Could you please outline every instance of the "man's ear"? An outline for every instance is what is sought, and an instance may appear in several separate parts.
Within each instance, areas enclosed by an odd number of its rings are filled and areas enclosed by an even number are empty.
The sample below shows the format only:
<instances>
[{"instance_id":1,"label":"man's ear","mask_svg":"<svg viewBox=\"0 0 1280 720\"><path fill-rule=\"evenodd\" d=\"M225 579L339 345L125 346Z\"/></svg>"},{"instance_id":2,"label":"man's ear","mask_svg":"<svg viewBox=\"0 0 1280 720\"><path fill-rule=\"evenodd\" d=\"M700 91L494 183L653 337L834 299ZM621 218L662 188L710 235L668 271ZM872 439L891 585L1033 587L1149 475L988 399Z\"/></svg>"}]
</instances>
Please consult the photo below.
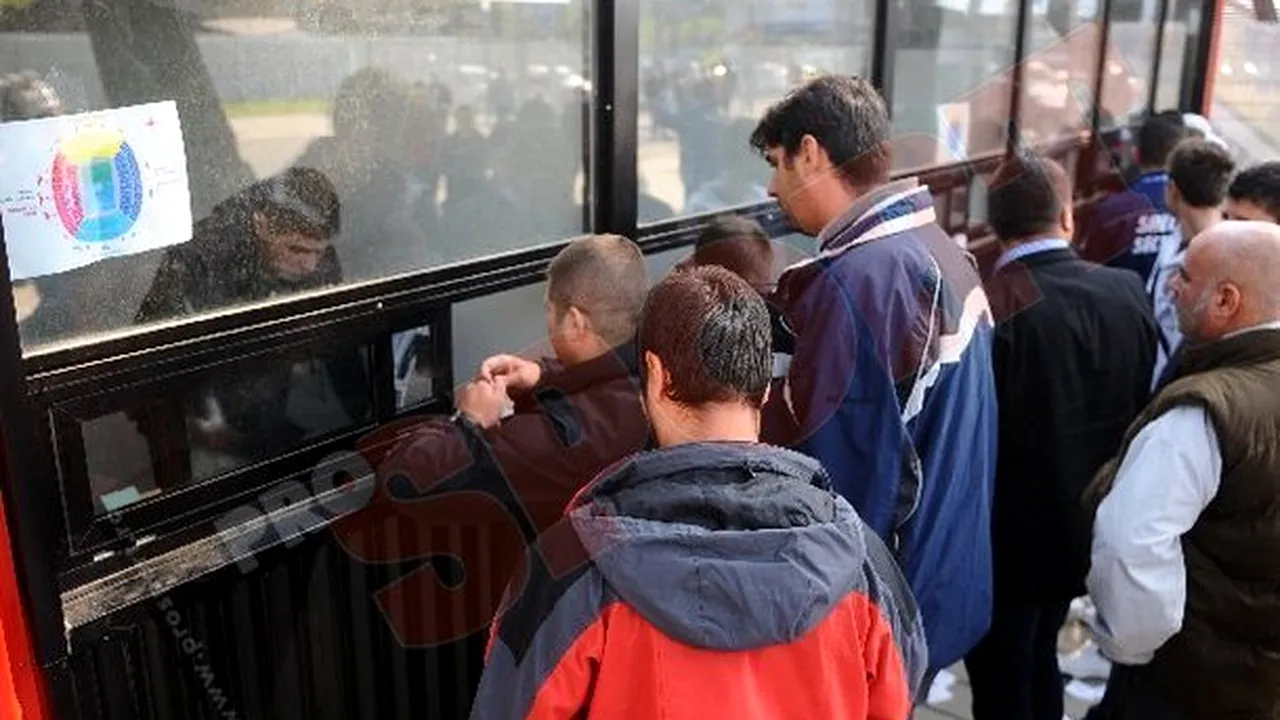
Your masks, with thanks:
<instances>
[{"instance_id":1,"label":"man's ear","mask_svg":"<svg viewBox=\"0 0 1280 720\"><path fill-rule=\"evenodd\" d=\"M803 169L812 171L820 169L824 163L829 161L825 150L814 136L810 134L805 134L800 141L794 160L799 163Z\"/></svg>"},{"instance_id":2,"label":"man's ear","mask_svg":"<svg viewBox=\"0 0 1280 720\"><path fill-rule=\"evenodd\" d=\"M593 324L588 316L576 306L570 306L564 315L561 325L563 332L570 338L576 341L584 339L593 332Z\"/></svg>"},{"instance_id":3,"label":"man's ear","mask_svg":"<svg viewBox=\"0 0 1280 720\"><path fill-rule=\"evenodd\" d=\"M644 371L645 382L656 382L659 394L667 385L666 370L660 358L653 352L646 350L643 355Z\"/></svg>"}]
</instances>

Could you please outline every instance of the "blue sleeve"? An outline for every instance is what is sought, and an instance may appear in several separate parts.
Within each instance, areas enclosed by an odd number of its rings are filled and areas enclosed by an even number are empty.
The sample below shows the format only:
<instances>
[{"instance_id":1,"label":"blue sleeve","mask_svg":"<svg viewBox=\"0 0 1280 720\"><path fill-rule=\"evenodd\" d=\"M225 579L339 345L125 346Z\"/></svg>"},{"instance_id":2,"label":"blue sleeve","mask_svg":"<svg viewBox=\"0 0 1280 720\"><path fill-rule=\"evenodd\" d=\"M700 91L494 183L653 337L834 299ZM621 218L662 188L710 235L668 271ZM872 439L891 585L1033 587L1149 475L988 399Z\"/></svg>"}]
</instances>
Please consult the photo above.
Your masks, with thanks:
<instances>
[{"instance_id":1,"label":"blue sleeve","mask_svg":"<svg viewBox=\"0 0 1280 720\"><path fill-rule=\"evenodd\" d=\"M854 299L831 272L821 272L789 313L797 332L796 345L784 392L798 427L798 440L791 445L821 461L831 477L836 491L849 500L867 524L893 548L896 544L891 536L897 522L914 500L903 495L917 483L907 482L919 472L909 433L903 424L893 372L882 359L881 346Z\"/></svg>"}]
</instances>

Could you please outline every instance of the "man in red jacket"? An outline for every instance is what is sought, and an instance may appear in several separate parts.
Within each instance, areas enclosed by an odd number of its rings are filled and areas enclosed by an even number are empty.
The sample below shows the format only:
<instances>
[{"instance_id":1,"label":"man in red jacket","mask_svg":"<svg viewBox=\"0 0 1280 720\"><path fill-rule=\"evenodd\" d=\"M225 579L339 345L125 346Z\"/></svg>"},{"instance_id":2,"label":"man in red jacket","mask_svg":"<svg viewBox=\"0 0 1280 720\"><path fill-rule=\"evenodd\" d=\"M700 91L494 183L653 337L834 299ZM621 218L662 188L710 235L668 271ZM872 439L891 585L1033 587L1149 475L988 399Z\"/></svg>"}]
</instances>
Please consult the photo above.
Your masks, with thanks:
<instances>
[{"instance_id":1,"label":"man in red jacket","mask_svg":"<svg viewBox=\"0 0 1280 720\"><path fill-rule=\"evenodd\" d=\"M905 581L882 543L832 487L820 463L803 455L758 443L760 411L769 383L771 333L767 307L752 286L722 267L708 266L676 272L656 286L647 299L638 334L645 403L659 450L637 455L606 471L571 502L564 518L529 552L528 575L509 592L506 608L493 627L486 667L471 716L478 719L625 718L776 720L784 718L907 718L927 660L918 612Z\"/></svg>"}]
</instances>

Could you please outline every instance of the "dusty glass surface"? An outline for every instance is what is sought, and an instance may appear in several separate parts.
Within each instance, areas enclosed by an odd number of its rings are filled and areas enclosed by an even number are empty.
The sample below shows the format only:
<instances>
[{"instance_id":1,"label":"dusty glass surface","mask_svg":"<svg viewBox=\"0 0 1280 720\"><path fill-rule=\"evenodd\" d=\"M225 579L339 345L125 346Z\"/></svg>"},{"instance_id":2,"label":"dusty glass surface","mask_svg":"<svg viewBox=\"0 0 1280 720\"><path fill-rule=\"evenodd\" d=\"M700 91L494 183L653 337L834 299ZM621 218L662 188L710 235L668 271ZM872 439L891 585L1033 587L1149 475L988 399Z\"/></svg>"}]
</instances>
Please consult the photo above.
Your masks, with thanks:
<instances>
[{"instance_id":1,"label":"dusty glass surface","mask_svg":"<svg viewBox=\"0 0 1280 720\"><path fill-rule=\"evenodd\" d=\"M15 291L27 351L59 342L87 342L100 335L486 256L576 235L582 228L584 126L592 90L584 43L589 1L460 3L449 0L301 3L285 1L194 3L148 0L79 3L60 0L17 0L0 4L0 150L15 150L5 126L35 117L76 117L87 112L173 100L180 118L194 229L190 241L176 231L156 242L178 243L162 249L99 260L79 269L47 273L20 282ZM87 213L115 202L110 166L87 162L74 177ZM63 247L79 240L73 231L49 221L46 230L6 240ZM138 159L143 186L149 182L146 157Z\"/></svg>"}]
</instances>

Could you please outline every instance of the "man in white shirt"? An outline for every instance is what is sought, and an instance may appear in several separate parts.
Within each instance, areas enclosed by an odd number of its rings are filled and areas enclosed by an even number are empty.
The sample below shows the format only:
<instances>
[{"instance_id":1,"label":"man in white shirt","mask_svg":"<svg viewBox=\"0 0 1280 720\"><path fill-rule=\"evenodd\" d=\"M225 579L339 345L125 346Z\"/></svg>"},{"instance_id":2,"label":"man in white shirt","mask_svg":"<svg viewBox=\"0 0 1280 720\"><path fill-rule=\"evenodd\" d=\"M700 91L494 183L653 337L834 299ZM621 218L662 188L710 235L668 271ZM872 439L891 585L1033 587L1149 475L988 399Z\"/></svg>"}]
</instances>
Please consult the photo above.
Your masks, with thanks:
<instances>
[{"instance_id":1,"label":"man in white shirt","mask_svg":"<svg viewBox=\"0 0 1280 720\"><path fill-rule=\"evenodd\" d=\"M1158 390L1171 378L1176 369L1176 354L1182 342L1170 278L1176 275L1183 259L1187 242L1223 219L1223 207L1235 168L1235 161L1227 150L1209 140L1193 137L1182 141L1171 154L1168 166L1169 180L1166 190L1168 206L1178 220L1181 236L1185 241L1175 246L1162 248L1147 289L1159 328L1156 362L1152 377L1152 390Z\"/></svg>"},{"instance_id":2,"label":"man in white shirt","mask_svg":"<svg viewBox=\"0 0 1280 720\"><path fill-rule=\"evenodd\" d=\"M1130 428L1119 457L1101 469L1091 496L1106 495L1097 511L1088 586L1099 612L1094 631L1103 653L1118 664L1104 702L1105 716L1112 720L1241 717L1275 717L1280 700L1280 550L1280 281L1280 226L1255 222L1223 222L1193 239L1172 285L1186 349L1177 373Z\"/></svg>"}]
</instances>

